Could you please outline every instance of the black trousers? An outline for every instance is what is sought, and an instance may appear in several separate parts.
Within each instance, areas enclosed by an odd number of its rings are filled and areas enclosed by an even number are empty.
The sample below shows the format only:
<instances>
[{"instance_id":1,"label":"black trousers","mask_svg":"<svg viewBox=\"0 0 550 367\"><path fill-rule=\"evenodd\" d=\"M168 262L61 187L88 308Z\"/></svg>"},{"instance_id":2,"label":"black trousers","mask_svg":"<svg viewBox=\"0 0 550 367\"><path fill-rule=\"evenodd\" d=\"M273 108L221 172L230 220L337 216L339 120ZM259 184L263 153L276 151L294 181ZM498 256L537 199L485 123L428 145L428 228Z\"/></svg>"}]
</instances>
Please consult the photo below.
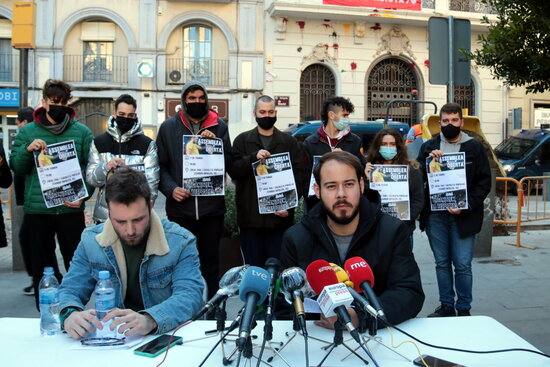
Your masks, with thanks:
<instances>
[{"instance_id":1,"label":"black trousers","mask_svg":"<svg viewBox=\"0 0 550 367\"><path fill-rule=\"evenodd\" d=\"M193 233L197 240L197 246L201 267L201 273L205 280L208 287L208 298L210 299L217 291L219 287L219 253L220 241L223 231L224 215L209 217L198 220L178 217L168 217L169 220L178 224Z\"/></svg>"},{"instance_id":2,"label":"black trousers","mask_svg":"<svg viewBox=\"0 0 550 367\"><path fill-rule=\"evenodd\" d=\"M254 266L264 267L267 259L271 257L279 259L280 255L283 235L286 229L249 228L239 227L240 231L240 243L245 262L247 264Z\"/></svg>"},{"instance_id":3,"label":"black trousers","mask_svg":"<svg viewBox=\"0 0 550 367\"><path fill-rule=\"evenodd\" d=\"M71 259L80 241L81 234L85 228L85 219L83 211L78 213L52 214L25 214L22 226L28 234L31 269L35 291L35 300L38 309L38 287L45 267L53 267L56 278L61 282L62 278L58 265L55 251L56 247L55 236L57 239L63 259L65 270L68 271Z\"/></svg>"}]
</instances>

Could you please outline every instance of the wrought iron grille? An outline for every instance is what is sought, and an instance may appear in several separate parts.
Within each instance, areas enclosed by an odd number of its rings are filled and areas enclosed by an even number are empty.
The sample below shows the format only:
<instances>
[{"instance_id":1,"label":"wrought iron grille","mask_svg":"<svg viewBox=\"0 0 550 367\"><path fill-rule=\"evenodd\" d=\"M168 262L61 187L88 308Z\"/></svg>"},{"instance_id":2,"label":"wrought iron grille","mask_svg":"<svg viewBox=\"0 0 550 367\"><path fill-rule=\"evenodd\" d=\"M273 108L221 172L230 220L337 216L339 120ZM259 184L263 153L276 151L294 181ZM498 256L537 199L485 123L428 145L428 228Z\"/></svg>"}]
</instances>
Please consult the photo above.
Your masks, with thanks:
<instances>
[{"instance_id":1,"label":"wrought iron grille","mask_svg":"<svg viewBox=\"0 0 550 367\"><path fill-rule=\"evenodd\" d=\"M436 9L435 8L435 0L422 0L422 8Z\"/></svg>"},{"instance_id":2,"label":"wrought iron grille","mask_svg":"<svg viewBox=\"0 0 550 367\"><path fill-rule=\"evenodd\" d=\"M64 55L64 80L70 82L93 82L116 83L128 83L128 58L123 56L100 55L98 56L94 55L90 56L84 55Z\"/></svg>"},{"instance_id":3,"label":"wrought iron grille","mask_svg":"<svg viewBox=\"0 0 550 367\"><path fill-rule=\"evenodd\" d=\"M468 108L468 115L475 116L476 109L475 108L475 86L472 79L469 86L454 86L454 102L458 104L463 108Z\"/></svg>"},{"instance_id":4,"label":"wrought iron grille","mask_svg":"<svg viewBox=\"0 0 550 367\"><path fill-rule=\"evenodd\" d=\"M449 0L449 6L450 10L457 11L473 12L480 13L490 14L494 14L494 11L489 5L485 4L478 0Z\"/></svg>"},{"instance_id":5,"label":"wrought iron grille","mask_svg":"<svg viewBox=\"0 0 550 367\"><path fill-rule=\"evenodd\" d=\"M400 59L393 58L389 58L381 61L373 67L368 77L366 99L367 97L367 120L374 120L384 118L386 113L387 103L393 99L411 99L411 91L418 88L418 82L414 70L414 64L410 64ZM398 121L407 123L411 125L416 123L418 116L417 106L402 102L392 105L391 114L388 118Z\"/></svg>"},{"instance_id":6,"label":"wrought iron grille","mask_svg":"<svg viewBox=\"0 0 550 367\"><path fill-rule=\"evenodd\" d=\"M176 58L176 59L166 59L166 84L183 84L191 80L198 80L208 86L229 86L229 60L205 58Z\"/></svg>"},{"instance_id":7,"label":"wrought iron grille","mask_svg":"<svg viewBox=\"0 0 550 367\"><path fill-rule=\"evenodd\" d=\"M336 91L335 86L335 78L332 72L326 67L320 64L314 64L307 67L302 73L300 80L300 115L301 121L308 120L319 120L321 116L321 112L324 101L328 98L335 95Z\"/></svg>"},{"instance_id":8,"label":"wrought iron grille","mask_svg":"<svg viewBox=\"0 0 550 367\"><path fill-rule=\"evenodd\" d=\"M94 136L96 136L106 131L108 119L114 107L112 99L94 98L81 98L72 106L77 110L76 119L90 128Z\"/></svg>"}]
</instances>

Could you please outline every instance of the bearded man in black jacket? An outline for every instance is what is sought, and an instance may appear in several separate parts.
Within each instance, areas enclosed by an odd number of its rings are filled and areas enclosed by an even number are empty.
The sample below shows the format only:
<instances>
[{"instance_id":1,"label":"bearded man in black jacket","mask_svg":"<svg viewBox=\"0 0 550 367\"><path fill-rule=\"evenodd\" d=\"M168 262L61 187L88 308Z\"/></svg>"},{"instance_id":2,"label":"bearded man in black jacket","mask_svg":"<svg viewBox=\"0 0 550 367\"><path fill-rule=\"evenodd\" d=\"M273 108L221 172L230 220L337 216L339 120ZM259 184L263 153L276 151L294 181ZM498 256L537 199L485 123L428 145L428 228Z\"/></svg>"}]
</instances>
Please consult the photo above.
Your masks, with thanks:
<instances>
[{"instance_id":1,"label":"bearded man in black jacket","mask_svg":"<svg viewBox=\"0 0 550 367\"><path fill-rule=\"evenodd\" d=\"M362 194L364 187L362 165L357 157L345 151L333 151L322 156L313 171L316 182L314 186L316 195L321 201L306 214L301 221L285 232L281 257L281 262L285 268L296 266L304 269L312 262L318 259L323 259L343 267L345 261L350 258L360 256L369 264L373 271L375 280L374 289L390 323L397 324L416 316L421 309L424 301L419 269L415 260L409 243L407 226L399 220L380 211L380 205L369 202ZM335 319L322 317L318 325L331 328ZM350 309L353 319L357 320L354 310Z\"/></svg>"}]
</instances>

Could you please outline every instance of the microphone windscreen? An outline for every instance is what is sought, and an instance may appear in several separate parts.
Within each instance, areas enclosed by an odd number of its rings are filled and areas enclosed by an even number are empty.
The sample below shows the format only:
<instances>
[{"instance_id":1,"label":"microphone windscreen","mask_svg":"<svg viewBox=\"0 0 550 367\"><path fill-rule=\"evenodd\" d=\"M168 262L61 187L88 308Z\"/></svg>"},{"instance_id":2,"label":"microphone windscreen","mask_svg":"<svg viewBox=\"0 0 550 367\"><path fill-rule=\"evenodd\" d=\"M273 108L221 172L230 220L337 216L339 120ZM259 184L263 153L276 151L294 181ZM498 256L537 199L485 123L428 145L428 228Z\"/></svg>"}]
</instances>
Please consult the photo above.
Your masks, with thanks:
<instances>
[{"instance_id":1,"label":"microphone windscreen","mask_svg":"<svg viewBox=\"0 0 550 367\"><path fill-rule=\"evenodd\" d=\"M339 283L343 283L349 287L353 287L353 282L351 282L347 273L339 265L332 263L330 263L330 264L334 271Z\"/></svg>"},{"instance_id":2,"label":"microphone windscreen","mask_svg":"<svg viewBox=\"0 0 550 367\"><path fill-rule=\"evenodd\" d=\"M358 292L362 293L361 285L363 282L367 282L370 284L371 288L374 287L374 277L373 272L369 265L363 258L359 257L354 257L346 260L344 267L349 276L350 280L354 283L354 289Z\"/></svg>"},{"instance_id":3,"label":"microphone windscreen","mask_svg":"<svg viewBox=\"0 0 550 367\"><path fill-rule=\"evenodd\" d=\"M280 260L279 260L276 258L271 257L267 259L264 266L265 269L272 268L276 270L276 272L279 272L282 266Z\"/></svg>"},{"instance_id":4,"label":"microphone windscreen","mask_svg":"<svg viewBox=\"0 0 550 367\"><path fill-rule=\"evenodd\" d=\"M239 292L240 297L241 301L245 302L247 301L247 297L250 292L255 292L259 297L256 305L263 303L267 295L270 286L270 282L271 276L266 270L259 267L254 266L250 266L246 271L243 276L240 287Z\"/></svg>"},{"instance_id":5,"label":"microphone windscreen","mask_svg":"<svg viewBox=\"0 0 550 367\"><path fill-rule=\"evenodd\" d=\"M292 292L292 291L301 289L305 285L306 279L306 274L301 268L297 267L293 267L283 270L280 276L281 284L281 288L282 292L286 295Z\"/></svg>"},{"instance_id":6,"label":"microphone windscreen","mask_svg":"<svg viewBox=\"0 0 550 367\"><path fill-rule=\"evenodd\" d=\"M314 292L318 295L322 292L323 288L328 285L337 284L338 280L329 262L325 260L319 260L315 261L308 265L306 269L306 273L307 279Z\"/></svg>"}]
</instances>

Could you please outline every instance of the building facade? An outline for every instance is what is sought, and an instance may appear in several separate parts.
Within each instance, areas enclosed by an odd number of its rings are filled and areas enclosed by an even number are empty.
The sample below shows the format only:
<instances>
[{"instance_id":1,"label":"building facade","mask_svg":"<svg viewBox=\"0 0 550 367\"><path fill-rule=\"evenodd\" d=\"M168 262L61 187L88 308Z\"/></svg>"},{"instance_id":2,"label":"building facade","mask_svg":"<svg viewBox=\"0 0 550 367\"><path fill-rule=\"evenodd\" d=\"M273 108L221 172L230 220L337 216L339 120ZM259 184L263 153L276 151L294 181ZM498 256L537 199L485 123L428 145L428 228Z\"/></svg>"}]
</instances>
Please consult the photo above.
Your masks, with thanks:
<instances>
[{"instance_id":1,"label":"building facade","mask_svg":"<svg viewBox=\"0 0 550 367\"><path fill-rule=\"evenodd\" d=\"M36 48L29 53L29 105L35 107L41 103L41 86L47 78L63 79L72 85L74 89L71 105L77 109L77 119L89 126L95 135L105 130L108 117L113 109L113 100L122 93L131 94L137 100L139 117L143 124L146 134L154 138L160 124L179 109L181 88L189 80L198 79L207 85L211 104L225 120L229 121L231 135L235 136L240 130L238 124L252 124L251 111L255 96L263 89L263 0L213 0L209 1L147 0L87 1L36 0ZM18 52L10 46L13 1L1 0L0 8L0 89L18 88ZM14 113L18 108L4 110L7 117L2 117L2 130L14 132ZM8 149L11 145L7 140L3 145Z\"/></svg>"},{"instance_id":2,"label":"building facade","mask_svg":"<svg viewBox=\"0 0 550 367\"><path fill-rule=\"evenodd\" d=\"M95 135L105 130L108 116L112 111L114 98L123 93L131 94L138 102L138 114L148 135L154 138L161 123L179 108L181 87L187 80L198 79L207 85L212 106L228 122L231 138L255 126L252 111L255 100L261 93L276 97L279 129L303 120L319 119L322 101L333 94L349 97L355 105L354 120L374 120L385 116L387 102L394 98L410 99L412 89L418 90L418 98L435 102L439 107L447 101L447 86L429 83L428 21L431 16L451 16L470 20L472 49L477 46L477 36L487 28L480 19L489 12L478 0L423 0L416 10L396 9L392 10L324 4L328 0L146 0L88 1L34 0L36 7L36 48L29 52L29 105L35 107L41 103L41 86L47 78L63 79L74 87L74 99L70 102L78 111L77 118L88 125ZM544 109L550 108L550 93L527 96L522 88L511 89L492 77L487 69L472 64L470 86L454 87L455 100L481 119L483 131L494 146L515 129L534 127L538 116L546 116ZM11 47L12 0L0 0L0 125L4 147L8 150L16 133L12 92L19 87L19 51ZM411 107L402 103L391 110L391 119L414 123L424 114L432 111L430 106ZM394 2L416 4L417 0Z\"/></svg>"}]
</instances>

